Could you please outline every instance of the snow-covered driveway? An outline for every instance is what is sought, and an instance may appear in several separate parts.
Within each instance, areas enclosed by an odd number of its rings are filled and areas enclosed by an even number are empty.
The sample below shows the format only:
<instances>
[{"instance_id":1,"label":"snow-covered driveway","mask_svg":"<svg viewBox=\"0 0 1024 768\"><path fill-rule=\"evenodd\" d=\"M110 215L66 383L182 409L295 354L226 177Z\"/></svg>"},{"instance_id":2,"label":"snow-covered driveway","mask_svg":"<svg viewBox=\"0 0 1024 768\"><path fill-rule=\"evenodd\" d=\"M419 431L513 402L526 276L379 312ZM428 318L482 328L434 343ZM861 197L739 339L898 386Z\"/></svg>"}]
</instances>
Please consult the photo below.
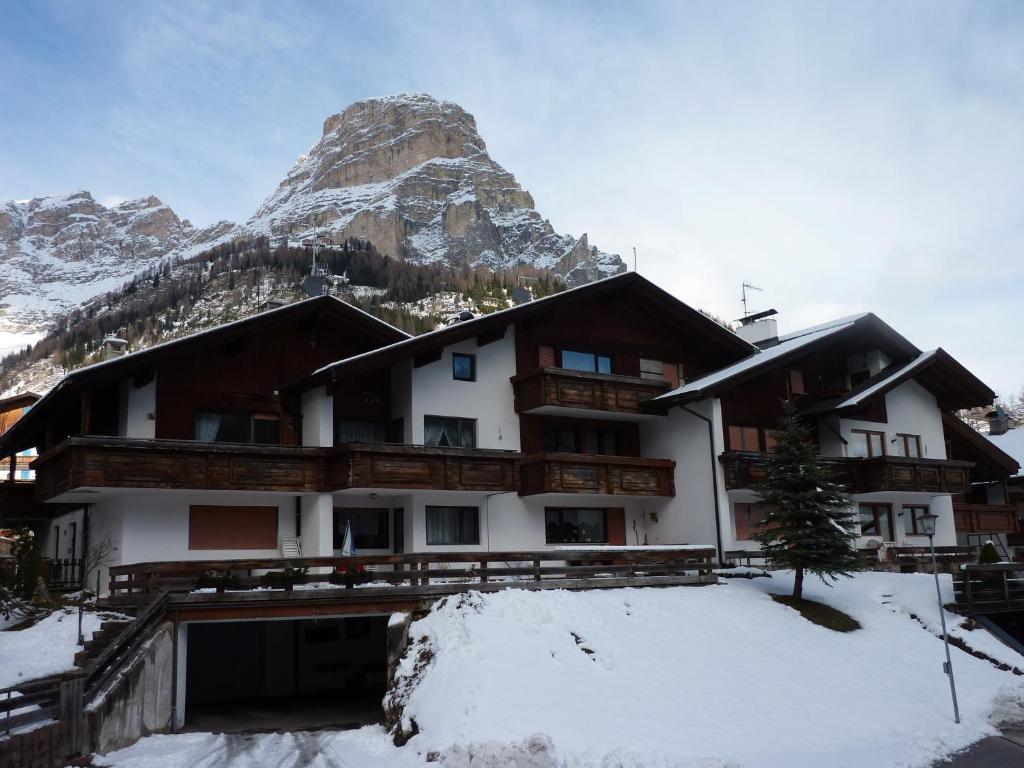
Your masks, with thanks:
<instances>
[{"instance_id":1,"label":"snow-covered driveway","mask_svg":"<svg viewBox=\"0 0 1024 768\"><path fill-rule=\"evenodd\" d=\"M396 749L382 728L375 726L351 731L332 731L259 734L220 734L196 733L151 736L130 747L94 759L94 765L122 768L401 768L424 765L424 759L411 750Z\"/></svg>"}]
</instances>

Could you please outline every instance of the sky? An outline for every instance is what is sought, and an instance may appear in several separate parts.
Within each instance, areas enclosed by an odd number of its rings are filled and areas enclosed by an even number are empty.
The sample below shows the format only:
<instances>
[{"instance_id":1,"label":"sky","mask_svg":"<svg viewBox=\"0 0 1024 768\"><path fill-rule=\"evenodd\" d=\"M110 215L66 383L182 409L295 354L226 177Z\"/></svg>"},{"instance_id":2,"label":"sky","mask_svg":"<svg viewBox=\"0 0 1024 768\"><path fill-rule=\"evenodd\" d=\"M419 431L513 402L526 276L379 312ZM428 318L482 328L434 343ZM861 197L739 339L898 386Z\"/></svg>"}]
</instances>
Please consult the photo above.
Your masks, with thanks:
<instances>
[{"instance_id":1,"label":"sky","mask_svg":"<svg viewBox=\"0 0 1024 768\"><path fill-rule=\"evenodd\" d=\"M690 304L730 320L741 316L740 284L753 283L751 309L777 308L782 332L868 309L926 350L941 345L1002 395L1024 389L1024 319L1024 4L1015 2L517 2L157 2L7 2L0 3L0 201L88 189L104 203L154 194L196 225L247 219L320 135L323 119L359 99L415 90L457 102L474 115L492 157L513 173L558 232L589 233L590 243L631 260L635 246L639 271Z\"/></svg>"}]
</instances>

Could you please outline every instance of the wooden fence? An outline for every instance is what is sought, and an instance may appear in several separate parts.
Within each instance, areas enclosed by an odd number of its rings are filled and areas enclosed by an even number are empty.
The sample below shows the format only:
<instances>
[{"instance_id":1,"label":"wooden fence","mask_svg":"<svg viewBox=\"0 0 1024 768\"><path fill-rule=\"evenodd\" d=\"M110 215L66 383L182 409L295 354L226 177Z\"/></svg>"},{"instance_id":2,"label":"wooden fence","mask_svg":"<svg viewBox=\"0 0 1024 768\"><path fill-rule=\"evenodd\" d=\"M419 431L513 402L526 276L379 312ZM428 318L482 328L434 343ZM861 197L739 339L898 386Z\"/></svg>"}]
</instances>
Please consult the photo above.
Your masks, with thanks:
<instances>
[{"instance_id":1,"label":"wooden fence","mask_svg":"<svg viewBox=\"0 0 1024 768\"><path fill-rule=\"evenodd\" d=\"M264 585L263 572L291 569L292 584L327 582L332 572L351 571L362 575L355 578L381 586L412 590L430 585L449 584L453 592L480 584L500 582L514 586L516 582L554 580L595 580L612 577L671 576L689 573L711 574L715 552L714 548L587 548L537 551L417 553L406 554L288 559L259 559L153 562L111 567L110 572L110 603L147 601L154 593L164 591L189 591L203 584L219 583L219 588L235 591ZM294 573L299 569L310 569L307 573Z\"/></svg>"},{"instance_id":2,"label":"wooden fence","mask_svg":"<svg viewBox=\"0 0 1024 768\"><path fill-rule=\"evenodd\" d=\"M964 565L959 575L954 577L954 589L957 609L967 614L985 614L1024 611L1024 567L1019 564L1002 563L988 565L974 564Z\"/></svg>"}]
</instances>

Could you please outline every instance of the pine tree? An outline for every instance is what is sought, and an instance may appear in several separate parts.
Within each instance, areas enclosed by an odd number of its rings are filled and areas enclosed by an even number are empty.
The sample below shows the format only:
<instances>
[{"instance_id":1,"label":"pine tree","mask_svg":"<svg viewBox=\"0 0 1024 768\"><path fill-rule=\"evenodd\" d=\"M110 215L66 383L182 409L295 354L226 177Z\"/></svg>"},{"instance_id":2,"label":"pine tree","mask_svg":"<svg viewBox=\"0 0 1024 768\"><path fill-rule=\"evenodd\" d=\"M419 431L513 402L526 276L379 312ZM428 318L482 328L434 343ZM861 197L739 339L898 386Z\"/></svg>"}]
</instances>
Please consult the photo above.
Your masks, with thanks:
<instances>
[{"instance_id":1,"label":"pine tree","mask_svg":"<svg viewBox=\"0 0 1024 768\"><path fill-rule=\"evenodd\" d=\"M762 522L762 529L754 538L760 543L770 566L795 570L793 598L801 599L805 572L817 575L824 583L851 575L865 566L852 544L858 533L856 520L843 486L833 481L829 468L820 455L807 427L802 424L792 403L786 402L780 428L772 433L776 443L766 462L766 477L756 490L769 511Z\"/></svg>"}]
</instances>

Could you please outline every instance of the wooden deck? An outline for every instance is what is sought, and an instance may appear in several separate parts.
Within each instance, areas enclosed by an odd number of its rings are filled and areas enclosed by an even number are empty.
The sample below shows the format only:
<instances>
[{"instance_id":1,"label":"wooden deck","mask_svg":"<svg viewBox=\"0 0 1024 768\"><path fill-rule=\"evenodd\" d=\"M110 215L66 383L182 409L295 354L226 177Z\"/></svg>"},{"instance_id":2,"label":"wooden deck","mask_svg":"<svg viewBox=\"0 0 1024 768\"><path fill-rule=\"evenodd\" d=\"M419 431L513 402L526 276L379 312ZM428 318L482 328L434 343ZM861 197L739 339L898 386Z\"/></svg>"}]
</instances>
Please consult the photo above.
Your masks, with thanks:
<instances>
[{"instance_id":1,"label":"wooden deck","mask_svg":"<svg viewBox=\"0 0 1024 768\"><path fill-rule=\"evenodd\" d=\"M394 603L427 604L442 596L471 590L490 591L512 588L539 589L562 588L576 589L713 583L714 548L604 548L560 549L539 551L422 553L344 557L153 562L111 567L108 598L104 602L111 607L149 603L155 595L171 592L175 604L212 607L243 604L252 608L262 603L279 607L334 604L385 603L394 607ZM252 591L263 584L261 574L286 568L309 570L295 578L294 588ZM327 583L332 572L349 568L361 569L366 575L367 583L352 587ZM211 576L225 578L222 591L194 591ZM309 584L323 585L316 588L305 588Z\"/></svg>"}]
</instances>

